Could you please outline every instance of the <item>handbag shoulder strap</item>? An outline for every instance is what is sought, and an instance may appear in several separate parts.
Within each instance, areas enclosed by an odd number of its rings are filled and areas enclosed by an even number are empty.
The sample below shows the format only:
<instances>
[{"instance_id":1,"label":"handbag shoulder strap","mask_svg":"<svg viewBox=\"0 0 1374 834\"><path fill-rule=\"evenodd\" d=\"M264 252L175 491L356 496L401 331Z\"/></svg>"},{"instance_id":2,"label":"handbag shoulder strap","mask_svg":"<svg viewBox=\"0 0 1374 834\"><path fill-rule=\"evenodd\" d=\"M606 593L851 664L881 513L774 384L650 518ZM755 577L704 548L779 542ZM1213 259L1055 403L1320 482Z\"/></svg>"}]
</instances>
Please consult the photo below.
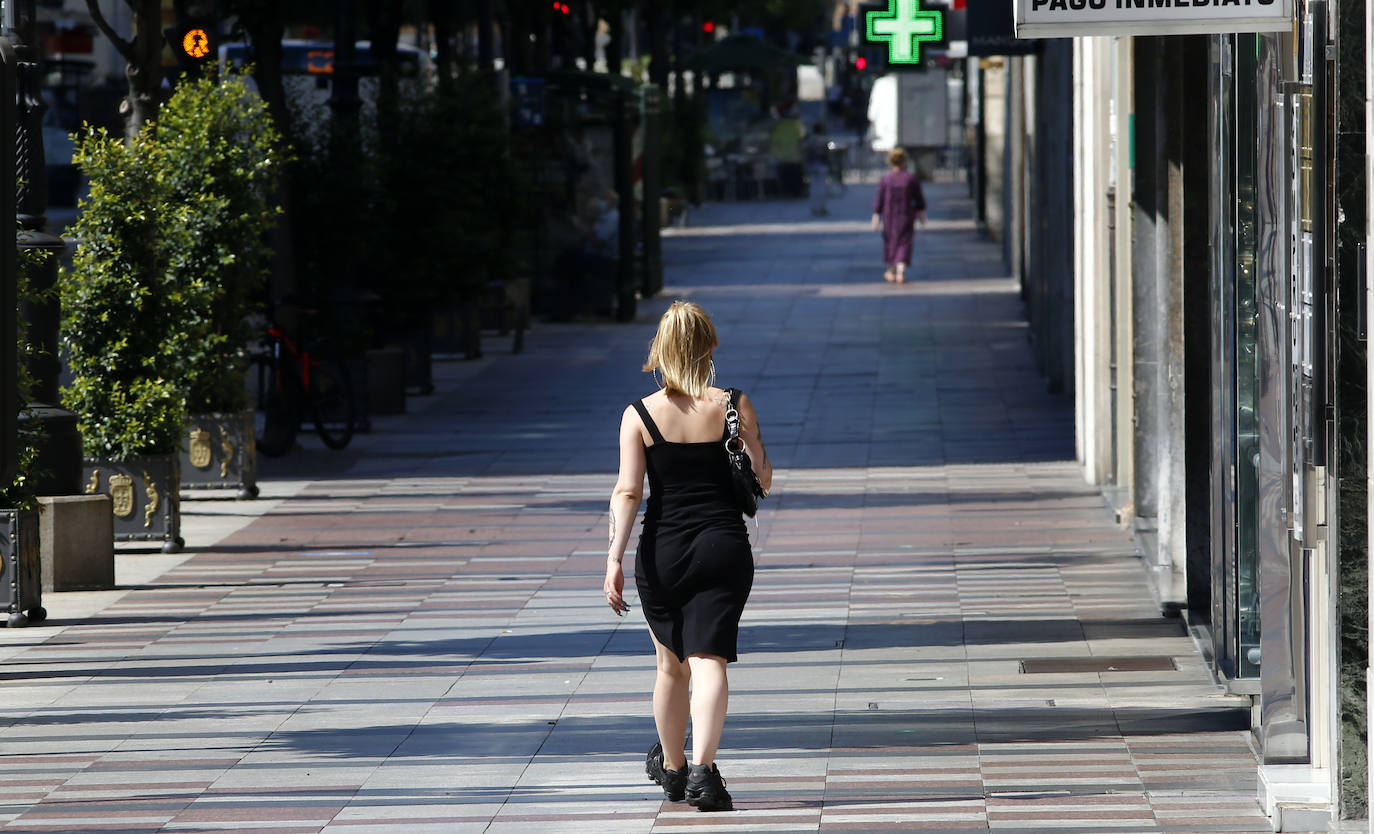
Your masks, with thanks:
<instances>
[{"instance_id":1,"label":"handbag shoulder strap","mask_svg":"<svg viewBox=\"0 0 1374 834\"><path fill-rule=\"evenodd\" d=\"M740 394L740 390L736 388L728 388L727 392L729 396L725 414L727 442L739 438L739 428L740 422L737 407Z\"/></svg>"}]
</instances>

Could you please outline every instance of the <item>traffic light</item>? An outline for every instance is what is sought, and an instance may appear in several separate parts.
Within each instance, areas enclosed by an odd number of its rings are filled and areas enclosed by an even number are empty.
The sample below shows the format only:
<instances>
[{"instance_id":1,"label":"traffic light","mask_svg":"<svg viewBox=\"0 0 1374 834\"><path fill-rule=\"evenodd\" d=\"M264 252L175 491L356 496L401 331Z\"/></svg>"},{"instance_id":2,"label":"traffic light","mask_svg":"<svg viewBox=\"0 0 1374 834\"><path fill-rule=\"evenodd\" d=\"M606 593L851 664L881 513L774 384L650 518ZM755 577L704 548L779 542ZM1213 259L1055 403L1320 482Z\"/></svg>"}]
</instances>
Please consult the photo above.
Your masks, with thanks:
<instances>
[{"instance_id":1,"label":"traffic light","mask_svg":"<svg viewBox=\"0 0 1374 834\"><path fill-rule=\"evenodd\" d=\"M213 0L174 0L176 22L174 27L167 32L167 38L178 63L186 71L193 74L203 71L204 66L216 60L219 43L219 25L217 3Z\"/></svg>"},{"instance_id":2,"label":"traffic light","mask_svg":"<svg viewBox=\"0 0 1374 834\"><path fill-rule=\"evenodd\" d=\"M850 66L854 72L865 75L879 76L889 71L884 49L868 44L863 44L851 54Z\"/></svg>"}]
</instances>

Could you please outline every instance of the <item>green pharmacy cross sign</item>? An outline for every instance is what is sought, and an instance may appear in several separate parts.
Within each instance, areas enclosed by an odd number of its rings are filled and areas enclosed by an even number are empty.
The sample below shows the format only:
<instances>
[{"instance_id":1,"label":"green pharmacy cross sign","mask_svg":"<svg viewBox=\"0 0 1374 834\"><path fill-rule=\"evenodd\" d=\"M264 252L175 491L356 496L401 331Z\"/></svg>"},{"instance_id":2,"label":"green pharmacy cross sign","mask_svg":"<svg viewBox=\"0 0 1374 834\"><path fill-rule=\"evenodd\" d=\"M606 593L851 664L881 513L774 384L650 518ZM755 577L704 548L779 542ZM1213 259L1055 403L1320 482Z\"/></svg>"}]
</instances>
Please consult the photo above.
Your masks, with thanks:
<instances>
[{"instance_id":1,"label":"green pharmacy cross sign","mask_svg":"<svg viewBox=\"0 0 1374 834\"><path fill-rule=\"evenodd\" d=\"M937 11L921 11L918 0L888 0L888 11L872 11L867 13L867 39L871 42L888 41L889 62L893 64L916 64L920 62L920 42L939 42L942 38L942 13Z\"/></svg>"}]
</instances>

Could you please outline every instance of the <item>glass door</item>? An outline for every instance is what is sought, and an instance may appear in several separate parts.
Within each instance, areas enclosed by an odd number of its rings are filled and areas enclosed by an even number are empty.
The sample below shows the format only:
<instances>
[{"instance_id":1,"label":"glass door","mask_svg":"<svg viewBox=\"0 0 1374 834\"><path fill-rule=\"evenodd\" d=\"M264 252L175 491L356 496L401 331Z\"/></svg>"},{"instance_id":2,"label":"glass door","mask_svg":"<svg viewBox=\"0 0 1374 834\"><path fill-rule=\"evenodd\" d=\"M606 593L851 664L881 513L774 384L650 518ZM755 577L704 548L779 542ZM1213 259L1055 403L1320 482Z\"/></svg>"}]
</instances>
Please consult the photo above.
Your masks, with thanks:
<instances>
[{"instance_id":1,"label":"glass door","mask_svg":"<svg viewBox=\"0 0 1374 834\"><path fill-rule=\"evenodd\" d=\"M1257 181L1258 177L1257 94L1257 36L1248 34L1235 36L1234 135L1234 245L1235 363L1234 367L1235 507L1235 533L1234 578L1236 630L1236 677L1244 678L1258 677L1260 662L1260 618L1258 573L1259 499L1259 358L1257 276Z\"/></svg>"},{"instance_id":2,"label":"glass door","mask_svg":"<svg viewBox=\"0 0 1374 834\"><path fill-rule=\"evenodd\" d=\"M1259 479L1259 352L1257 276L1257 143L1256 38L1251 35L1221 35L1212 40L1211 136L1218 155L1211 177L1212 253L1213 378L1219 382L1212 399L1213 436L1218 439L1212 458L1212 607L1209 623L1218 671L1231 680L1259 677L1260 627L1258 583Z\"/></svg>"}]
</instances>

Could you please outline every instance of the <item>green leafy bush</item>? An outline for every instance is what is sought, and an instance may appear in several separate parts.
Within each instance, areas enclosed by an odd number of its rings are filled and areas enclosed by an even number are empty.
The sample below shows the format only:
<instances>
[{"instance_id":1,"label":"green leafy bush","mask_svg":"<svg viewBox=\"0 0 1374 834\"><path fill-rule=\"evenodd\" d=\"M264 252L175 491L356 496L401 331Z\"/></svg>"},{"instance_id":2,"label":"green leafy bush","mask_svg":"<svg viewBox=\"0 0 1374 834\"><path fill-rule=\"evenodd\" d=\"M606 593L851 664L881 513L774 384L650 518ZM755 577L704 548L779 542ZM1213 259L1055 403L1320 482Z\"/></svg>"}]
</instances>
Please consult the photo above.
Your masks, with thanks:
<instances>
[{"instance_id":1,"label":"green leafy bush","mask_svg":"<svg viewBox=\"0 0 1374 834\"><path fill-rule=\"evenodd\" d=\"M172 452L178 448L187 412L241 410L245 404L243 348L248 338L244 321L250 303L261 287L270 255L263 238L277 210L270 199L281 162L267 109L236 76L223 80L184 81L162 110L159 123L147 125L127 144L90 127L77 138L75 161L92 185L72 230L78 241L72 267L62 276L63 338L74 380L64 393L65 404L77 414L86 454L122 460L135 455Z\"/></svg>"},{"instance_id":2,"label":"green leafy bush","mask_svg":"<svg viewBox=\"0 0 1374 834\"><path fill-rule=\"evenodd\" d=\"M72 231L78 239L72 267L59 279L63 316L62 339L74 380L64 391L64 405L77 414L85 454L122 460L136 455L173 452L178 448L186 409L188 355L205 337L214 294L203 281L183 285L182 276L170 269L173 251L189 246L185 233L192 223L184 216L191 208L173 202L166 179L159 176L158 153L152 130L147 126L126 144L90 126L77 139L74 160L91 183Z\"/></svg>"},{"instance_id":3,"label":"green leafy bush","mask_svg":"<svg viewBox=\"0 0 1374 834\"><path fill-rule=\"evenodd\" d=\"M377 216L386 238L401 243L387 250L389 264L378 264L378 290L385 300L391 327L406 329L426 324L434 312L471 297L490 282L504 280L512 271L511 219L517 174L510 158L503 113L487 82L479 78L464 78L401 104L397 145L380 153L378 165L384 186L377 200Z\"/></svg>"},{"instance_id":4,"label":"green leafy bush","mask_svg":"<svg viewBox=\"0 0 1374 834\"><path fill-rule=\"evenodd\" d=\"M156 128L157 171L172 201L190 210L176 214L187 225L176 232L185 245L168 253L174 279L180 286L202 286L211 301L193 328L200 338L188 345L186 360L188 413L239 411L247 406L243 348L253 335L247 330L246 314L264 286L271 257L266 236L279 210L272 201L282 164L279 139L264 104L236 74L222 79L184 80L161 111Z\"/></svg>"},{"instance_id":5,"label":"green leafy bush","mask_svg":"<svg viewBox=\"0 0 1374 834\"><path fill-rule=\"evenodd\" d=\"M330 112L308 101L294 101L292 133L299 147L292 169L292 224L295 235L298 282L305 296L323 301L339 288L374 293L380 302L369 325L394 332L426 326L433 314L474 296L489 282L507 278L512 273L514 212L519 177L510 157L503 112L488 80L475 76L403 96L383 138L372 114L365 107L359 133L351 143L333 130ZM349 333L349 322L333 321L334 335L377 344L385 332Z\"/></svg>"},{"instance_id":6,"label":"green leafy bush","mask_svg":"<svg viewBox=\"0 0 1374 834\"><path fill-rule=\"evenodd\" d=\"M15 475L9 483L0 483L0 509L31 509L36 506L35 484L42 474L36 462L43 437L41 425L37 420L22 418L33 416L25 409L21 410L21 420L18 435L18 461ZM49 254L41 250L20 248L18 252L17 297L21 303L42 301L43 297L34 287L32 277L36 270L41 269ZM27 339L27 322L20 316L17 330L18 388L20 402L27 403L31 401L34 382L29 371L29 363L38 353L39 347Z\"/></svg>"}]
</instances>

